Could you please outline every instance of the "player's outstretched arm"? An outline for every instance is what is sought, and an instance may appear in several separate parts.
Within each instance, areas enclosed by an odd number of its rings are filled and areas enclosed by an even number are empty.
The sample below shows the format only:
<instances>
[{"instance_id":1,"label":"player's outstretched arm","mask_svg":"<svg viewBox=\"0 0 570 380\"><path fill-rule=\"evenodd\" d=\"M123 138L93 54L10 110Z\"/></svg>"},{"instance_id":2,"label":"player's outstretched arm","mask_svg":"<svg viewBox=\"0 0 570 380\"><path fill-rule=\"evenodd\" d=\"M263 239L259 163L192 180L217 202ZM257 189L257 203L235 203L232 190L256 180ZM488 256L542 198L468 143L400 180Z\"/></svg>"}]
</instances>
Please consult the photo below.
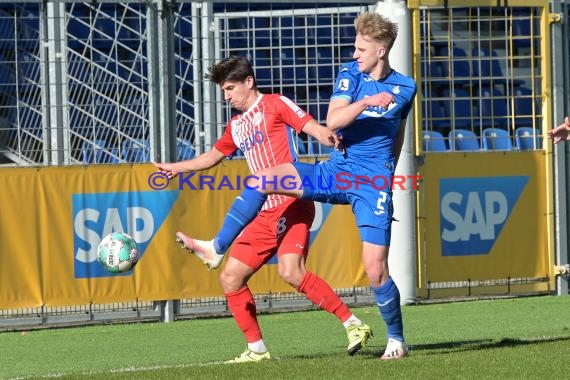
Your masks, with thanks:
<instances>
[{"instance_id":1,"label":"player's outstretched arm","mask_svg":"<svg viewBox=\"0 0 570 380\"><path fill-rule=\"evenodd\" d=\"M564 123L563 123L555 128L547 132L549 138L551 138L555 144L556 144L562 141L570 140L570 117L566 117Z\"/></svg>"},{"instance_id":2,"label":"player's outstretched arm","mask_svg":"<svg viewBox=\"0 0 570 380\"><path fill-rule=\"evenodd\" d=\"M171 163L153 163L155 167L171 179L175 177L180 173L204 170L212 167L216 165L225 158L224 154L214 147L211 151L206 152L192 159L188 160Z\"/></svg>"},{"instance_id":3,"label":"player's outstretched arm","mask_svg":"<svg viewBox=\"0 0 570 380\"><path fill-rule=\"evenodd\" d=\"M342 148L340 145L341 143L334 132L332 132L324 126L320 124L314 119L308 122L303 126L302 131L309 135L313 137L322 144L326 146L333 146L338 149Z\"/></svg>"}]
</instances>

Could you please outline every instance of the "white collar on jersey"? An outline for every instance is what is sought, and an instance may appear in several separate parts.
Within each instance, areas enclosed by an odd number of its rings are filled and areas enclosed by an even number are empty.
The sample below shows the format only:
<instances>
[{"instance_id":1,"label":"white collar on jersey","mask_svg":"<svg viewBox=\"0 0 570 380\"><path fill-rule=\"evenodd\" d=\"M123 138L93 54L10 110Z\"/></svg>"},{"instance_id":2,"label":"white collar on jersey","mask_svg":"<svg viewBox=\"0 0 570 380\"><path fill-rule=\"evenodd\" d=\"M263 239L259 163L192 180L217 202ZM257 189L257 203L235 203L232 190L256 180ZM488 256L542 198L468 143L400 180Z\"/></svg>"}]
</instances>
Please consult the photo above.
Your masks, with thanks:
<instances>
[{"instance_id":1,"label":"white collar on jersey","mask_svg":"<svg viewBox=\"0 0 570 380\"><path fill-rule=\"evenodd\" d=\"M245 111L242 113L245 113L249 111L255 107L260 101L263 96L263 95L261 92L259 95L252 105Z\"/></svg>"}]
</instances>

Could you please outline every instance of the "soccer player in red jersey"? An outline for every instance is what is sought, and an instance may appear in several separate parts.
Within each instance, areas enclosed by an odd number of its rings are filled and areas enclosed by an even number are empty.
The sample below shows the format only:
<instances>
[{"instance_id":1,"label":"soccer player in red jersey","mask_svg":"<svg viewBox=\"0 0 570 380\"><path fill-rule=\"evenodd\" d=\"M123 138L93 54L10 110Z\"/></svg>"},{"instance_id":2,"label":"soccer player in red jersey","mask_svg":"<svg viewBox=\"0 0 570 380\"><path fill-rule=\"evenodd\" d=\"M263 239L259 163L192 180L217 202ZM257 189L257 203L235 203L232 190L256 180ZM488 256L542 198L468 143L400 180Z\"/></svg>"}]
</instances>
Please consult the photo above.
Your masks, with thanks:
<instances>
[{"instance_id":1,"label":"soccer player in red jersey","mask_svg":"<svg viewBox=\"0 0 570 380\"><path fill-rule=\"evenodd\" d=\"M347 352L351 356L360 350L373 335L370 327L357 318L326 282L305 268L309 242L309 232L315 213L314 202L279 194L268 195L258 215L235 241L220 275L220 281L226 297L228 306L238 326L242 331L248 343L247 349L239 356L227 363L255 362L271 358L257 321L255 301L247 284L252 275L272 257L278 254L278 273L284 280L314 303L338 318L346 329L349 342ZM290 128L314 137L321 143L332 147L337 141L335 135L329 131L287 97L276 94L262 94L257 88L253 69L248 60L242 57L232 56L210 67L206 78L219 85L227 102L241 113L233 117L228 123L224 134L215 144L211 151L202 154L193 159L174 163L156 163L156 167L171 178L182 172L193 172L213 167L238 149L242 151L253 174L260 170L297 161L297 156L292 142ZM223 257L212 250L196 249L192 240L182 232L177 232L177 240L213 269L219 266Z\"/></svg>"}]
</instances>

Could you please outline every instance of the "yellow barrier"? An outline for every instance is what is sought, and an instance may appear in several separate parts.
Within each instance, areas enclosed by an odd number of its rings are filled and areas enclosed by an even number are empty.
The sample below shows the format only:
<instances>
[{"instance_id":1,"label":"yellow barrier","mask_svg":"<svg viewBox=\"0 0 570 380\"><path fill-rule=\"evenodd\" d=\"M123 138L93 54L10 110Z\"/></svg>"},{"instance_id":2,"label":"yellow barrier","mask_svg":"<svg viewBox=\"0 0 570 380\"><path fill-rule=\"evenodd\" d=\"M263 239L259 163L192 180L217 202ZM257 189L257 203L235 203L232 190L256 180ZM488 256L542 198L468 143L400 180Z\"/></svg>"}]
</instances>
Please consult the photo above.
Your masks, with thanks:
<instances>
[{"instance_id":1,"label":"yellow barrier","mask_svg":"<svg viewBox=\"0 0 570 380\"><path fill-rule=\"evenodd\" d=\"M429 282L456 282L469 280L546 278L550 275L553 253L550 248L552 236L552 210L548 203L550 189L544 186L547 177L544 164L545 154L541 151L503 152L426 154L425 164L420 169L423 181L420 191L419 239L421 243L419 287L424 289ZM552 276L550 286L554 285ZM541 290L546 290L544 283Z\"/></svg>"},{"instance_id":2,"label":"yellow barrier","mask_svg":"<svg viewBox=\"0 0 570 380\"><path fill-rule=\"evenodd\" d=\"M164 176L149 181L155 171L153 165L112 165L80 167L32 168L13 168L0 170L0 198L3 202L0 220L0 308L15 308L120 302L136 300L160 300L222 295L217 272L210 272L196 259L185 253L173 240L176 230L188 231L198 238L210 238L218 229L234 197L239 194L239 185L249 173L244 161L228 161L213 169L174 181L161 191L151 188L166 184ZM361 245L350 208L345 206L318 205L318 214L313 225L308 267L330 281L331 286L338 288L367 285L360 261ZM141 250L141 258L133 272L118 276L106 273L96 261L96 250L101 237L114 230L122 230L134 236ZM275 265L268 265L255 275L250 284L254 292L279 292L293 290L279 278Z\"/></svg>"}]
</instances>

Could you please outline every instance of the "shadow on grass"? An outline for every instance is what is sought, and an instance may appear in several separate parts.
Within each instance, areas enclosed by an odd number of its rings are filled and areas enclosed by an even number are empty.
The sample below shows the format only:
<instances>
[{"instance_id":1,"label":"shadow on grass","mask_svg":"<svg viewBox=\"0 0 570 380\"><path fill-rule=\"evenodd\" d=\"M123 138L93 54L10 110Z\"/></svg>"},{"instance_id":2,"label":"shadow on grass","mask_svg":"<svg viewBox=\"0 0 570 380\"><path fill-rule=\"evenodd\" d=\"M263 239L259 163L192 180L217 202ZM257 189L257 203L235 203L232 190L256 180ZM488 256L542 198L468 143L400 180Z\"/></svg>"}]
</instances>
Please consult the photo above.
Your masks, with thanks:
<instances>
[{"instance_id":1,"label":"shadow on grass","mask_svg":"<svg viewBox=\"0 0 570 380\"><path fill-rule=\"evenodd\" d=\"M570 336L557 336L555 337L548 337L521 339L519 338L505 338L498 340L487 339L479 340L472 340L410 345L409 350L412 355L417 354L423 355L436 354L448 354L462 352L522 346L529 345L536 345L555 342L570 341ZM338 358L338 352L333 353L329 352L319 352L317 353L294 355L287 355L278 359L317 359ZM385 347L382 346L379 351L377 347L368 347L355 355L355 357L368 358L372 358L376 359L384 353Z\"/></svg>"},{"instance_id":2,"label":"shadow on grass","mask_svg":"<svg viewBox=\"0 0 570 380\"><path fill-rule=\"evenodd\" d=\"M498 340L487 339L481 340L460 341L452 342L447 342L428 344L416 344L410 346L410 351L416 352L421 351L438 351L438 353L450 353L479 350L490 349L513 347L529 345L536 345L555 342L566 341L570 341L570 336L555 336L553 337L546 337L522 339L518 338L505 338Z\"/></svg>"}]
</instances>

